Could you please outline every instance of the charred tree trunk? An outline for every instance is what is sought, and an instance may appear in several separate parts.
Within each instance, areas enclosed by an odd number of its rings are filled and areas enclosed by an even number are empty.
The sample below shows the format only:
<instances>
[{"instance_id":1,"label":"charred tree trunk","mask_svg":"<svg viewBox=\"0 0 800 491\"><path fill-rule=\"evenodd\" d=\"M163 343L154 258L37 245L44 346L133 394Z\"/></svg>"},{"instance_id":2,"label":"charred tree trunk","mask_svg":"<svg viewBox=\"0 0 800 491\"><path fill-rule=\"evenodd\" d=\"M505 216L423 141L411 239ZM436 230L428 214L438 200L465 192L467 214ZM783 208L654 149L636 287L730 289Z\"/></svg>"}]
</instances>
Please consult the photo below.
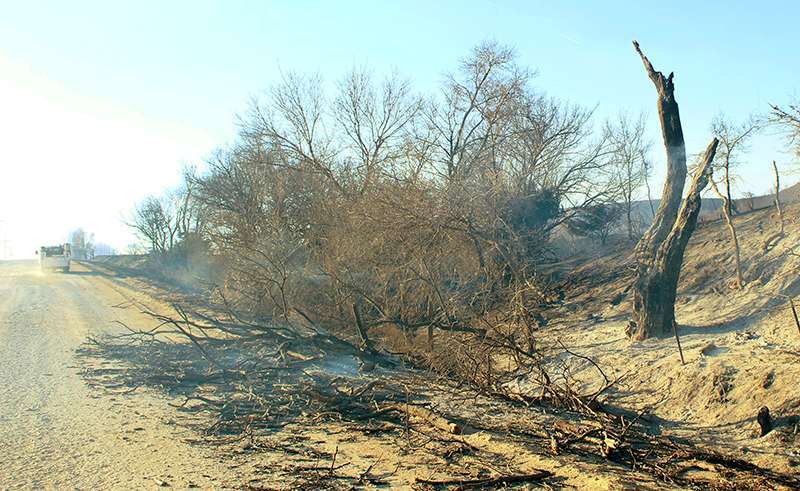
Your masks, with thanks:
<instances>
[{"instance_id":1,"label":"charred tree trunk","mask_svg":"<svg viewBox=\"0 0 800 491\"><path fill-rule=\"evenodd\" d=\"M661 72L656 72L650 62L639 49L638 43L634 42L635 49L642 59L649 77L653 82L658 93L657 107L667 159L667 175L658 209L651 226L637 245L637 253L646 257L652 257L660 244L667 236L675 222L680 207L683 188L687 173L685 145L677 102L674 97L674 86L672 81L673 73L665 78Z\"/></svg>"},{"instance_id":2,"label":"charred tree trunk","mask_svg":"<svg viewBox=\"0 0 800 491\"><path fill-rule=\"evenodd\" d=\"M648 75L654 84L658 94L658 111L667 159L667 176L660 204L653 223L636 247L637 276L633 285L633 317L636 324L635 339L669 335L675 326L674 307L679 277L686 245L695 228L700 209L700 194L708 183L710 168L719 141L715 138L709 145L694 177L690 191L681 207L682 195L687 173L685 144L680 119L678 105L674 97L673 73L666 77L655 69L634 40L634 47L642 59Z\"/></svg>"},{"instance_id":3,"label":"charred tree trunk","mask_svg":"<svg viewBox=\"0 0 800 491\"><path fill-rule=\"evenodd\" d=\"M634 316L637 326L634 338L640 340L648 337L669 335L675 328L674 308L680 272L686 247L696 226L701 204L700 194L709 182L711 167L718 142L715 137L706 149L703 159L694 176L691 187L672 229L652 258L643 258L638 265L638 275L634 288Z\"/></svg>"}]
</instances>

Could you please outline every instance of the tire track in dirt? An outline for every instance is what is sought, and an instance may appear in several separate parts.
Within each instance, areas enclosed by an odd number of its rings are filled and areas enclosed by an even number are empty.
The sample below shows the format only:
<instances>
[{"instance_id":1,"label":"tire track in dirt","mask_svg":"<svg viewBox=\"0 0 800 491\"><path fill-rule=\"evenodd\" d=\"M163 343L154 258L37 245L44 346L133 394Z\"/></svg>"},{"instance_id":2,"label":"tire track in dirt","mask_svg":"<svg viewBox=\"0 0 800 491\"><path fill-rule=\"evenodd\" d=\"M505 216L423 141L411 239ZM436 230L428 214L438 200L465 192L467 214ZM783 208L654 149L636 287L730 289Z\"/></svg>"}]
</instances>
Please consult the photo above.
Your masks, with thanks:
<instances>
[{"instance_id":1,"label":"tire track in dirt","mask_svg":"<svg viewBox=\"0 0 800 491\"><path fill-rule=\"evenodd\" d=\"M77 266L77 273L44 275L38 272L34 262L0 264L0 470L0 489L81 488L157 488L162 482L177 486L224 487L225 482L236 482L238 476L227 474L217 458L206 449L189 446L184 440L190 435L188 430L164 423L178 418L163 399L152 394L139 392L127 395L109 395L93 390L84 383L75 353L89 334L109 333L116 318L132 324L150 322L134 310L121 310L110 307L125 300L95 274Z\"/></svg>"}]
</instances>

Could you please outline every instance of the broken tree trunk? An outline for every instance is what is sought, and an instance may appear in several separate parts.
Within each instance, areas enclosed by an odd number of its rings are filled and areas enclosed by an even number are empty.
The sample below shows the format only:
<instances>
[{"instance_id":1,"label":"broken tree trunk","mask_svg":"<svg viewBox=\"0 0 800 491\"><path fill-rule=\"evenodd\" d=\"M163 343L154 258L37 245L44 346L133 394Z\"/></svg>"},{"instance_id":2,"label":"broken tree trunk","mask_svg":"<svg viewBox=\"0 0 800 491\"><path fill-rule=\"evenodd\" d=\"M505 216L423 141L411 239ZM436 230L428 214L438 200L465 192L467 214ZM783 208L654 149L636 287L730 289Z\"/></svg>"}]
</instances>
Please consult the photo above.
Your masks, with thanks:
<instances>
[{"instance_id":1,"label":"broken tree trunk","mask_svg":"<svg viewBox=\"0 0 800 491\"><path fill-rule=\"evenodd\" d=\"M784 227L784 220L781 202L779 192L780 194L780 181L779 174L776 163L773 159L772 165L773 169L775 178L775 203L778 213L780 224L780 237L783 238L785 234Z\"/></svg>"},{"instance_id":2,"label":"broken tree trunk","mask_svg":"<svg viewBox=\"0 0 800 491\"><path fill-rule=\"evenodd\" d=\"M695 228L700 209L700 194L708 183L711 163L716 153L718 141L715 137L707 148L695 175L689 192L681 207L681 201L687 173L685 144L680 119L678 105L674 97L673 73L666 77L655 69L634 40L634 46L643 61L647 74L654 84L658 94L658 111L667 159L667 176L660 204L652 225L642 238L636 248L637 274L634 284L633 315L636 326L635 339L669 335L675 327L674 307L678 280L686 246L691 235Z\"/></svg>"},{"instance_id":3,"label":"broken tree trunk","mask_svg":"<svg viewBox=\"0 0 800 491\"><path fill-rule=\"evenodd\" d=\"M635 338L639 340L652 336L665 336L673 332L677 335L675 323L674 308L680 272L686 247L695 228L700 210L701 200L700 194L707 185L710 177L711 166L717 147L718 141L715 137L705 151L703 158L693 178L691 187L673 227L652 258L646 258L638 266L638 276L634 285L634 316L637 324Z\"/></svg>"},{"instance_id":4,"label":"broken tree trunk","mask_svg":"<svg viewBox=\"0 0 800 491\"><path fill-rule=\"evenodd\" d=\"M734 250L735 265L736 271L736 286L740 289L744 287L744 282L741 265L740 250L737 233L735 228L731 211L730 200L727 195L721 192L715 182L711 179L710 183L714 191L723 201L722 213L727 225Z\"/></svg>"},{"instance_id":5,"label":"broken tree trunk","mask_svg":"<svg viewBox=\"0 0 800 491\"><path fill-rule=\"evenodd\" d=\"M641 57L648 75L653 82L658 93L658 112L667 159L667 176L658 209L651 226L641 239L637 246L637 252L648 256L652 256L671 230L680 207L683 188L687 173L685 144L683 135L678 106L674 96L673 73L665 78L662 73L655 70L650 62L640 50L638 43L634 40L634 46L637 52Z\"/></svg>"}]
</instances>

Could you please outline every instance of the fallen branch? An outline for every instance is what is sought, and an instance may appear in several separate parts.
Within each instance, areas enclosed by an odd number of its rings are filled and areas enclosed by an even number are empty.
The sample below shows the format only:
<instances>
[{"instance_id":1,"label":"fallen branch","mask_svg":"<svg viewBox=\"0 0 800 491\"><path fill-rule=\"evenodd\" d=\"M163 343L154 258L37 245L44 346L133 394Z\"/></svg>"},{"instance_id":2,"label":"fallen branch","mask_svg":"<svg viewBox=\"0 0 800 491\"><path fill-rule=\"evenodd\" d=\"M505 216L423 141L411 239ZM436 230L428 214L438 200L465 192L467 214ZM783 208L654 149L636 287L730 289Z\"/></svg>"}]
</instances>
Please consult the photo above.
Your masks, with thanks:
<instances>
[{"instance_id":1,"label":"fallen branch","mask_svg":"<svg viewBox=\"0 0 800 491\"><path fill-rule=\"evenodd\" d=\"M533 473L512 475L508 475L484 478L468 479L453 479L435 480L425 479L417 477L415 483L433 486L458 486L456 489L478 488L483 487L534 482L538 482L552 476L553 473L543 470L538 470Z\"/></svg>"}]
</instances>

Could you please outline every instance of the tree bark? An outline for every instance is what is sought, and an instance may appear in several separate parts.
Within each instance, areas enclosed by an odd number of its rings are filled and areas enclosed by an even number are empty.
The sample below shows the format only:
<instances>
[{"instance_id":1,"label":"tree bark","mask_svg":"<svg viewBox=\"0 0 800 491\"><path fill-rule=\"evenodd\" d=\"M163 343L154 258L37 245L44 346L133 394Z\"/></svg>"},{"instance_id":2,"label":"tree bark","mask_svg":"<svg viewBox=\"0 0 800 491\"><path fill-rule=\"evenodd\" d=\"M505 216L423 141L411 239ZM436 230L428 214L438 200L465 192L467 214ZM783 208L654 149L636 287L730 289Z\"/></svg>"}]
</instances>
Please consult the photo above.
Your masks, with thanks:
<instances>
[{"instance_id":1,"label":"tree bark","mask_svg":"<svg viewBox=\"0 0 800 491\"><path fill-rule=\"evenodd\" d=\"M632 206L631 199L627 199L626 204L626 210L627 230L628 238L631 242L633 239L632 215Z\"/></svg>"},{"instance_id":2,"label":"tree bark","mask_svg":"<svg viewBox=\"0 0 800 491\"><path fill-rule=\"evenodd\" d=\"M658 209L651 226L642 238L637 246L637 253L646 257L654 256L659 245L666 238L675 222L681 202L683 188L687 173L685 144L683 135L678 106L674 96L673 73L665 78L662 73L655 70L650 62L640 49L638 43L634 41L634 46L637 52L641 57L649 77L655 85L658 95L657 107L667 159L667 175Z\"/></svg>"},{"instance_id":3,"label":"tree bark","mask_svg":"<svg viewBox=\"0 0 800 491\"><path fill-rule=\"evenodd\" d=\"M729 217L733 215L733 203L731 195L730 168L730 155L726 156L725 169L725 189L727 198L724 202L724 207Z\"/></svg>"},{"instance_id":4,"label":"tree bark","mask_svg":"<svg viewBox=\"0 0 800 491\"><path fill-rule=\"evenodd\" d=\"M780 192L780 179L776 163L774 159L772 164L775 177L775 202L778 213L780 224L780 236L782 239L785 235L784 224L784 219L782 207L779 194Z\"/></svg>"},{"instance_id":5,"label":"tree bark","mask_svg":"<svg viewBox=\"0 0 800 491\"><path fill-rule=\"evenodd\" d=\"M687 174L685 145L677 102L674 97L673 73L666 77L655 69L634 40L634 47L641 58L648 76L654 84L658 94L658 111L667 159L667 177L658 211L651 226L636 246L637 276L633 285L633 314L636 330L633 337L639 340L654 336L668 336L673 330L675 321L674 308L679 276L686 246L695 228L700 209L700 194L708 183L711 166L718 144L716 137L711 141L695 174L689 193L681 206L683 190Z\"/></svg>"},{"instance_id":6,"label":"tree bark","mask_svg":"<svg viewBox=\"0 0 800 491\"><path fill-rule=\"evenodd\" d=\"M645 259L638 266L638 274L634 288L634 319L637 325L634 339L641 340L653 336L666 336L673 332L675 321L674 308L680 272L686 247L696 226L701 204L700 194L708 184L718 140L714 138L706 149L702 161L695 174L688 194L672 229L668 235L658 248L654 257Z\"/></svg>"}]
</instances>

